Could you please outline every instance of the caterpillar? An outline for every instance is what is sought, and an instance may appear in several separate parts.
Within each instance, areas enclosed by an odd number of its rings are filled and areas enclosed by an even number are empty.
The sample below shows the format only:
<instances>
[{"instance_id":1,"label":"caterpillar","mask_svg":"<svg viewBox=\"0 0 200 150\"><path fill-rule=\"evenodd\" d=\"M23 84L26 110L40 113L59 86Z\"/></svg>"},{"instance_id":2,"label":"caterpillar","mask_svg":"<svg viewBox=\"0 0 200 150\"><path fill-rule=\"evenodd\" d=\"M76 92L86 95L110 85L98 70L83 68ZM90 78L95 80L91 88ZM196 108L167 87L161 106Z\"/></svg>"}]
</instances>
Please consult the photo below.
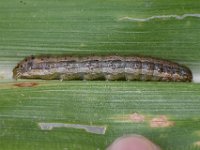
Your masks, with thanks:
<instances>
[{"instance_id":1,"label":"caterpillar","mask_svg":"<svg viewBox=\"0 0 200 150\"><path fill-rule=\"evenodd\" d=\"M56 80L54 79L63 80L127 80L156 81L171 81L192 82L192 74L189 68L183 65L173 62L165 60L148 57L130 56L89 56L85 57L67 56L29 56L17 64L17 65L13 70L13 78L18 79L18 78L25 79L33 79Z\"/></svg>"}]
</instances>

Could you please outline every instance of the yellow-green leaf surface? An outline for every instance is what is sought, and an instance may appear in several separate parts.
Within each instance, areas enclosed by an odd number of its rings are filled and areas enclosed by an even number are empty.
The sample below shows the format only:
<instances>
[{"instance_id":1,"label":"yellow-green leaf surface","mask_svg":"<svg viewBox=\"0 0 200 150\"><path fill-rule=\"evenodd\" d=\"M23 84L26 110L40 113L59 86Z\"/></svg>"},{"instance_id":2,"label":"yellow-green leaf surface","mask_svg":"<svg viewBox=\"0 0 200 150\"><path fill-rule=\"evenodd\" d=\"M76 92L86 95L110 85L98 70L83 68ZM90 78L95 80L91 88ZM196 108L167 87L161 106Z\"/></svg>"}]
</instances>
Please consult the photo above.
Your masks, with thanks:
<instances>
[{"instance_id":1,"label":"yellow-green leaf surface","mask_svg":"<svg viewBox=\"0 0 200 150\"><path fill-rule=\"evenodd\" d=\"M129 134L140 134L147 137L158 145L164 150L193 150L200 149L200 87L199 83L200 65L200 0L170 0L166 1L156 0L9 0L0 0L0 7L0 149L7 150L41 150L103 150L118 137ZM194 82L190 83L137 82L117 81L113 82L99 81L63 81L20 80L16 81L12 79L12 70L15 65L26 56L42 54L60 55L64 54L83 55L105 55L109 54L126 55L141 55L157 57L175 61L191 67L194 77ZM61 127L42 129L40 123L58 123ZM100 134L86 130L84 126L107 129ZM165 125L154 125L156 119Z\"/></svg>"}]
</instances>

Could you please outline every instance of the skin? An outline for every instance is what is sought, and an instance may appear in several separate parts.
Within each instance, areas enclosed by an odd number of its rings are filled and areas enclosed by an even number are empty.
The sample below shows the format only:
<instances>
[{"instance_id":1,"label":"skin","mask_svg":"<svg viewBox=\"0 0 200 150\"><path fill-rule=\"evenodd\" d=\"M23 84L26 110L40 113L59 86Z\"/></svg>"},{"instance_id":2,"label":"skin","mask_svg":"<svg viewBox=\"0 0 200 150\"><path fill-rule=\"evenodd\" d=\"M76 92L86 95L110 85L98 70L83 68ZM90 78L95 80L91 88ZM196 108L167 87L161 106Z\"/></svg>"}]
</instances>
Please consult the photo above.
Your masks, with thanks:
<instances>
[{"instance_id":1,"label":"skin","mask_svg":"<svg viewBox=\"0 0 200 150\"><path fill-rule=\"evenodd\" d=\"M159 147L152 142L146 138L140 135L131 135L127 136L124 136L117 139L105 150L162 150Z\"/></svg>"}]
</instances>

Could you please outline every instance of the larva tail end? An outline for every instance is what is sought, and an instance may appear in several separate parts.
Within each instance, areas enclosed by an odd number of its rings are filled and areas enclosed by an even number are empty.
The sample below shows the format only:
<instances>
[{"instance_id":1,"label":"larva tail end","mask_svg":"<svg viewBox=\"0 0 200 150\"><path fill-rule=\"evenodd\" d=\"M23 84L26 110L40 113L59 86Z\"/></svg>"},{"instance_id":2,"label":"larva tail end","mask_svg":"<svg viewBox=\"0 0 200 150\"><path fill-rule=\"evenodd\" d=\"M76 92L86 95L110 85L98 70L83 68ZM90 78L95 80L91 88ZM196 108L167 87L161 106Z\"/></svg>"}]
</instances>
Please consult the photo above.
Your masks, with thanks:
<instances>
[{"instance_id":1,"label":"larva tail end","mask_svg":"<svg viewBox=\"0 0 200 150\"><path fill-rule=\"evenodd\" d=\"M193 78L192 72L188 67L184 67L186 68L186 81L191 82L192 82Z\"/></svg>"}]
</instances>

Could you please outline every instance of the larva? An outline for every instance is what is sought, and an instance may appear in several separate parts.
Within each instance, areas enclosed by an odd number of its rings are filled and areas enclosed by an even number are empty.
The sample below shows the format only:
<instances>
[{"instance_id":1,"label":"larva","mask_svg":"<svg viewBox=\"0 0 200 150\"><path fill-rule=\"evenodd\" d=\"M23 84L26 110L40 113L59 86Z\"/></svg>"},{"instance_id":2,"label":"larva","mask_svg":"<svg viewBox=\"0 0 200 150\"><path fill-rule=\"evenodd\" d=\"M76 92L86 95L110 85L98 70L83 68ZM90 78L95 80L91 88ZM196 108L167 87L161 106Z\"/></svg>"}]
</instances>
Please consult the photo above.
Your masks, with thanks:
<instances>
[{"instance_id":1,"label":"larva","mask_svg":"<svg viewBox=\"0 0 200 150\"><path fill-rule=\"evenodd\" d=\"M55 79L66 80L127 80L162 81L173 81L192 82L192 74L189 68L185 66L169 61L154 58L146 57L140 57L134 56L130 57L114 56L90 56L86 57L64 56L48 56L30 56L21 61L13 70L13 78L18 79L18 78L27 79L40 79L51 80Z\"/></svg>"}]
</instances>

